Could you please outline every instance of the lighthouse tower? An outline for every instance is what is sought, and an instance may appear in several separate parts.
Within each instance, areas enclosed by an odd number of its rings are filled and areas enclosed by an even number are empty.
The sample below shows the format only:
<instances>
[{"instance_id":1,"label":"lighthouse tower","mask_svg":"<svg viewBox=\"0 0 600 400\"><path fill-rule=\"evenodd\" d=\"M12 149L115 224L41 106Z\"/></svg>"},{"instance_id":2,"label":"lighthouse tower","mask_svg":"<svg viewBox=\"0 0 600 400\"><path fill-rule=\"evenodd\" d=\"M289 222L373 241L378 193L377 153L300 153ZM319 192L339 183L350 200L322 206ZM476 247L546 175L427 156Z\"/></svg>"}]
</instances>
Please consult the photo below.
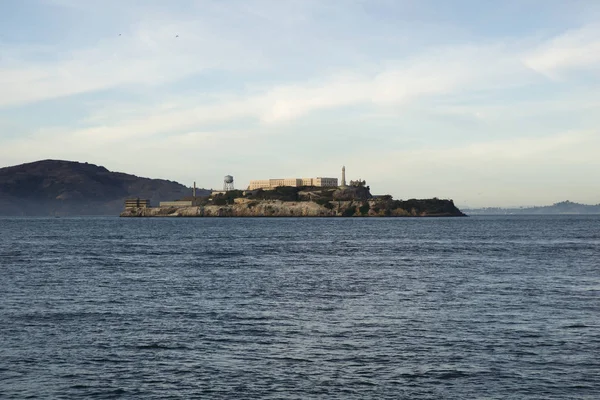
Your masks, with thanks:
<instances>
[{"instance_id":1,"label":"lighthouse tower","mask_svg":"<svg viewBox=\"0 0 600 400\"><path fill-rule=\"evenodd\" d=\"M343 166L342 169L342 176L340 188L343 189L347 188L345 176L345 166Z\"/></svg>"}]
</instances>

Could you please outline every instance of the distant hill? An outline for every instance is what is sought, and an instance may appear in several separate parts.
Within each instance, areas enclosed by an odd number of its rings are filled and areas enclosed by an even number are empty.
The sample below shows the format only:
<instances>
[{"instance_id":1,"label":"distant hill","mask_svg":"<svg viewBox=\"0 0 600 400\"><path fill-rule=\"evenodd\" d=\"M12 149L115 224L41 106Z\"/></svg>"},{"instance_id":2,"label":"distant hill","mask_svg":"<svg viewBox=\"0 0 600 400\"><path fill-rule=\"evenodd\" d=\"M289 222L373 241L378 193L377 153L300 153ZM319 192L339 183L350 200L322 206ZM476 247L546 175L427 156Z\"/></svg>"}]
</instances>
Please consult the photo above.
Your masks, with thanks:
<instances>
[{"instance_id":1,"label":"distant hill","mask_svg":"<svg viewBox=\"0 0 600 400\"><path fill-rule=\"evenodd\" d=\"M0 215L29 216L118 215L123 210L125 198L135 198L150 199L152 205L157 205L161 201L177 199L192 195L192 189L173 181L158 179L143 178L128 174L110 171L103 167L92 164L57 160L44 160L15 166L0 168ZM197 196L208 195L211 191L198 189Z\"/></svg>"},{"instance_id":2,"label":"distant hill","mask_svg":"<svg viewBox=\"0 0 600 400\"><path fill-rule=\"evenodd\" d=\"M464 212L469 215L495 215L518 214L561 215L572 214L600 214L600 204L594 205L589 205L577 203L569 201L564 201L548 206L525 207L517 208L494 208L464 209Z\"/></svg>"}]
</instances>

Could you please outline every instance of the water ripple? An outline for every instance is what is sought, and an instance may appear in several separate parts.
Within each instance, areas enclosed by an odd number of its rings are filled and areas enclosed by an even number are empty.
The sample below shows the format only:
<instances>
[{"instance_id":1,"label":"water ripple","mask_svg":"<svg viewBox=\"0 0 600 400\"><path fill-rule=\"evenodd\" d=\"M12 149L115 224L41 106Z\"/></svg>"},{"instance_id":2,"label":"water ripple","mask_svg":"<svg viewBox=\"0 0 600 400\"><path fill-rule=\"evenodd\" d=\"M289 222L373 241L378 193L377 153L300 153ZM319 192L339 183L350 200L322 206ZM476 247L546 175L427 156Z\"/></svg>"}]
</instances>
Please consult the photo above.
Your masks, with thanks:
<instances>
[{"instance_id":1,"label":"water ripple","mask_svg":"<svg viewBox=\"0 0 600 400\"><path fill-rule=\"evenodd\" d=\"M11 218L0 218L0 398L96 398L173 399L177 398L352 399L464 399L468 398L591 399L600 398L600 332L597 320L600 303L598 216L536 217L521 216L448 219L221 219Z\"/></svg>"}]
</instances>

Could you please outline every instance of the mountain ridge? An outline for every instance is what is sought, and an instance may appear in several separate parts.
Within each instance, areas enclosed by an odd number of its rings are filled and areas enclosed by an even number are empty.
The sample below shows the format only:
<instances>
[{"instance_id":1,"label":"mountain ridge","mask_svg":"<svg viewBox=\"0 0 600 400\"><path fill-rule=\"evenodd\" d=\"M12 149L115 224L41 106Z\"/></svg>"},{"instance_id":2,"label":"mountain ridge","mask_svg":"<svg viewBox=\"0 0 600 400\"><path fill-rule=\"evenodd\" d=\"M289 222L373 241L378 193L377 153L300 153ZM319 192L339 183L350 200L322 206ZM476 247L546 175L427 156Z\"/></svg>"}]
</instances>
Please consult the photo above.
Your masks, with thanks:
<instances>
[{"instance_id":1,"label":"mountain ridge","mask_svg":"<svg viewBox=\"0 0 600 400\"><path fill-rule=\"evenodd\" d=\"M85 162L46 159L38 161L0 168L0 215L19 216L62 216L85 215L117 215L123 210L123 203L126 198L142 198L149 199L153 205L161 201L176 199L192 195L192 189L174 181L141 177L127 173L110 171L105 167ZM198 195L207 195L210 191L197 188Z\"/></svg>"},{"instance_id":2,"label":"mountain ridge","mask_svg":"<svg viewBox=\"0 0 600 400\"><path fill-rule=\"evenodd\" d=\"M600 214L600 204L592 205L573 202L566 200L546 206L537 206L513 208L492 207L478 208L463 208L464 212L470 215L495 215L518 214L558 215L569 215L592 214Z\"/></svg>"}]
</instances>

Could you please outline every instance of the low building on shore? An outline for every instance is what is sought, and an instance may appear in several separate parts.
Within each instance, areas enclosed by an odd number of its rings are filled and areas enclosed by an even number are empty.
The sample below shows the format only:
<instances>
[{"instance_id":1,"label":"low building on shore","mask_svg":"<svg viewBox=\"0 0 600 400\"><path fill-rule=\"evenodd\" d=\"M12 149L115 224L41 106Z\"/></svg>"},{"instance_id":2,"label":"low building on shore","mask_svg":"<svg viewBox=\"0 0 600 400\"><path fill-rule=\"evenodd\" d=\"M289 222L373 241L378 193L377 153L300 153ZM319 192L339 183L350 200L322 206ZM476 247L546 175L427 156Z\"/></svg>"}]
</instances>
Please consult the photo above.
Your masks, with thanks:
<instances>
[{"instance_id":1,"label":"low building on shore","mask_svg":"<svg viewBox=\"0 0 600 400\"><path fill-rule=\"evenodd\" d=\"M146 199L141 199L137 198L135 199L126 199L125 202L125 208L145 208L150 207L150 200Z\"/></svg>"}]
</instances>

